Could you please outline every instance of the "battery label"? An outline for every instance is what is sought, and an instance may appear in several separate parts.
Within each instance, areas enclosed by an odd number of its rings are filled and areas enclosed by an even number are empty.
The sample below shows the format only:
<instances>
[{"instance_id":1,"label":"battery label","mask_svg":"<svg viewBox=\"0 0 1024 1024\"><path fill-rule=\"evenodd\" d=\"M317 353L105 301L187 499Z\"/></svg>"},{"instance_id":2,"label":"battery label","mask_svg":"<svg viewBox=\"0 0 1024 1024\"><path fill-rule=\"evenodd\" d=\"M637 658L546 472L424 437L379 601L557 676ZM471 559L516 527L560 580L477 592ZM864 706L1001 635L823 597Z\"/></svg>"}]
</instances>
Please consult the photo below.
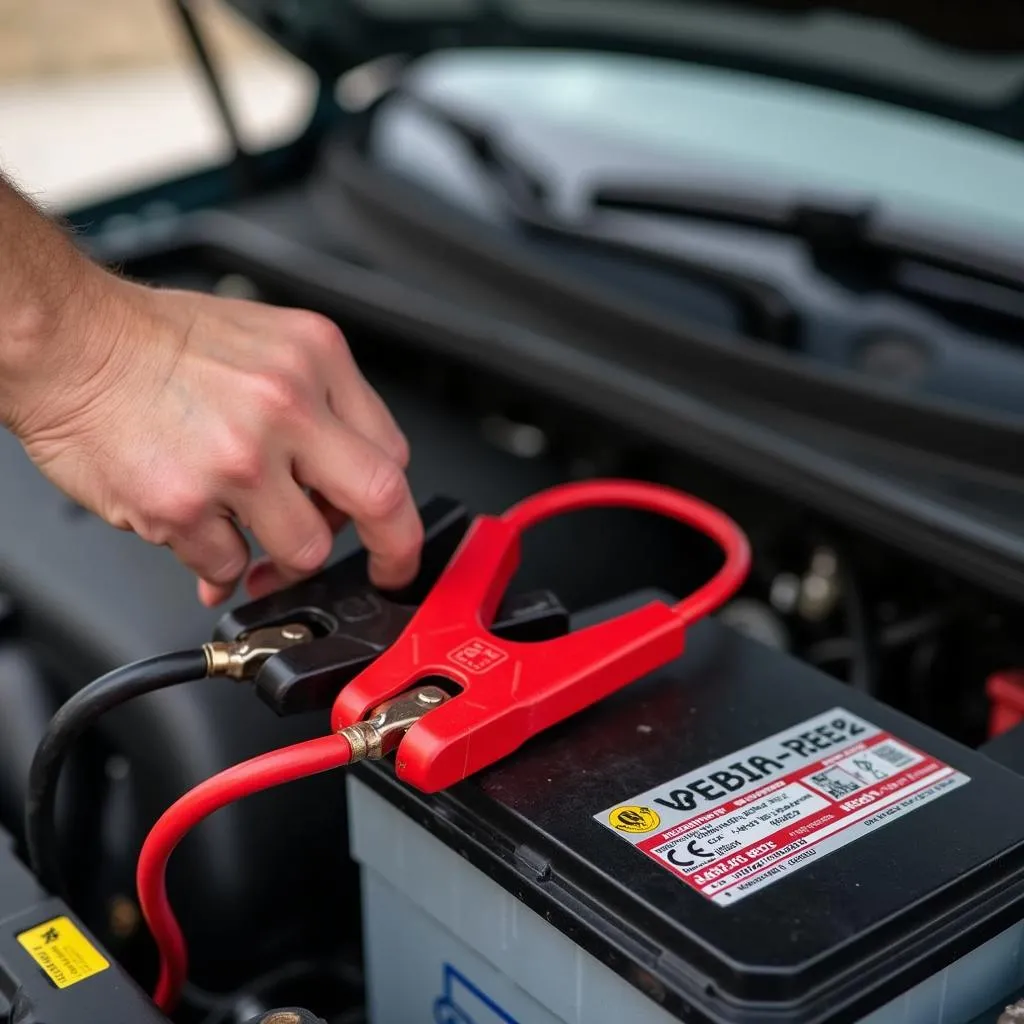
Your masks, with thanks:
<instances>
[{"instance_id":1,"label":"battery label","mask_svg":"<svg viewBox=\"0 0 1024 1024\"><path fill-rule=\"evenodd\" d=\"M595 815L595 820L610 829L715 903L729 905L970 781L969 777L842 708L836 708Z\"/></svg>"}]
</instances>

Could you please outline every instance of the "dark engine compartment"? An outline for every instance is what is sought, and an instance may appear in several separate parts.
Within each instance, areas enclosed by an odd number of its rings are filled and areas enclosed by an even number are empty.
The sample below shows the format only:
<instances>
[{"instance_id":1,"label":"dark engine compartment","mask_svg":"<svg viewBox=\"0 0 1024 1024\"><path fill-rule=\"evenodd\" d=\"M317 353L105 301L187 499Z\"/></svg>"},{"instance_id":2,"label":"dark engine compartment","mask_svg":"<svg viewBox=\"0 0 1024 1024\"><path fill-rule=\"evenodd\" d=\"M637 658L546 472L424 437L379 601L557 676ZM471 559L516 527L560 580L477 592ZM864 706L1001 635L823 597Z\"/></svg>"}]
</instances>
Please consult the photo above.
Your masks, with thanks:
<instances>
[{"instance_id":1,"label":"dark engine compartment","mask_svg":"<svg viewBox=\"0 0 1024 1024\"><path fill-rule=\"evenodd\" d=\"M204 245L175 246L142 219L106 239L126 253L125 272L155 283L258 297L273 303L315 307L341 324L357 359L412 441L411 481L418 500L450 493L476 512L497 512L523 496L559 481L609 475L664 481L723 507L746 529L754 545L754 569L743 595L721 613L721 620L761 642L790 652L971 747L985 741L988 728L987 678L1023 659L1013 601L852 526L842 517L714 464L689 437L672 444L644 427L552 398L530 384L512 356L501 370L433 349L346 304L314 281L299 295L253 261L239 265L217 248L215 218L206 222ZM246 1019L245 1008L300 1002L335 1021L360 1020L359 899L356 871L346 857L344 788L329 776L249 799L203 825L174 857L169 883L192 949L194 987L181 1019L214 1023ZM221 613L200 608L190 575L167 553L110 529L63 498L39 476L12 437L0 436L0 692L0 824L20 841L25 773L35 742L62 698L100 673L122 663L208 640ZM322 716L278 720L243 688L227 682L203 682L141 700L109 717L66 774L61 826L73 906L104 944L145 985L153 974L152 952L133 901L133 866L144 832L164 807L203 778L248 756L322 731ZM580 514L539 528L528 540L515 589L551 588L572 612L646 586L682 595L698 584L718 565L712 546L671 525L630 512ZM230 214L265 238L301 239L307 251L360 265L362 258L325 220L316 190L302 182L238 204ZM336 554L351 551L355 539L344 534Z\"/></svg>"}]
</instances>

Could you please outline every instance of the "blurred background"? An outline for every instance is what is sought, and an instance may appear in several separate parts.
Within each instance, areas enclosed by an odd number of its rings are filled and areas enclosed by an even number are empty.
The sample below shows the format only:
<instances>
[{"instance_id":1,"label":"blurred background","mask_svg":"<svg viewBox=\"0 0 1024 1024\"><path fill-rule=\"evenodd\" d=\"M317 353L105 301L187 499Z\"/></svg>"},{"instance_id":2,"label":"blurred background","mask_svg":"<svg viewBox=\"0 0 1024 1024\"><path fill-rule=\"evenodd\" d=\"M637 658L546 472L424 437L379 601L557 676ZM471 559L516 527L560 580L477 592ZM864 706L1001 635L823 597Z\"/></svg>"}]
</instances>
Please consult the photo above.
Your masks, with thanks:
<instances>
[{"instance_id":1,"label":"blurred background","mask_svg":"<svg viewBox=\"0 0 1024 1024\"><path fill-rule=\"evenodd\" d=\"M40 202L57 209L88 201L120 189L202 165L228 150L224 133L189 46L182 22L171 0L0 0L0 167ZM228 93L247 139L265 144L285 140L303 125L313 94L313 80L303 65L273 46L225 6L209 1L200 6L209 46L223 66Z\"/></svg>"}]
</instances>

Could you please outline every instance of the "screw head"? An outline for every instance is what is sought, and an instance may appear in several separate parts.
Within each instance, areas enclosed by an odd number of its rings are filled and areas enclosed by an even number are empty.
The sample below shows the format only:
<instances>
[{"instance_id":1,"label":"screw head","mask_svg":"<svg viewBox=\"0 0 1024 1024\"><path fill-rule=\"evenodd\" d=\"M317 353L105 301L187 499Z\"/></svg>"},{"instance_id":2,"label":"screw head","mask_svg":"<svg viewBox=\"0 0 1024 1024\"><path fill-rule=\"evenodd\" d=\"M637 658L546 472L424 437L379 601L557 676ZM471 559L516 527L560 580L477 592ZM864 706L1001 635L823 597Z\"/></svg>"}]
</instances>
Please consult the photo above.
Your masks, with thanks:
<instances>
[{"instance_id":1,"label":"screw head","mask_svg":"<svg viewBox=\"0 0 1024 1024\"><path fill-rule=\"evenodd\" d=\"M420 692L417 696L417 701L422 704L429 705L434 705L440 703L442 699L440 694L431 692Z\"/></svg>"},{"instance_id":2,"label":"screw head","mask_svg":"<svg viewBox=\"0 0 1024 1024\"><path fill-rule=\"evenodd\" d=\"M273 1012L267 1015L262 1018L261 1024L302 1024L302 1020L299 1014L291 1011L283 1011L281 1012Z\"/></svg>"}]
</instances>

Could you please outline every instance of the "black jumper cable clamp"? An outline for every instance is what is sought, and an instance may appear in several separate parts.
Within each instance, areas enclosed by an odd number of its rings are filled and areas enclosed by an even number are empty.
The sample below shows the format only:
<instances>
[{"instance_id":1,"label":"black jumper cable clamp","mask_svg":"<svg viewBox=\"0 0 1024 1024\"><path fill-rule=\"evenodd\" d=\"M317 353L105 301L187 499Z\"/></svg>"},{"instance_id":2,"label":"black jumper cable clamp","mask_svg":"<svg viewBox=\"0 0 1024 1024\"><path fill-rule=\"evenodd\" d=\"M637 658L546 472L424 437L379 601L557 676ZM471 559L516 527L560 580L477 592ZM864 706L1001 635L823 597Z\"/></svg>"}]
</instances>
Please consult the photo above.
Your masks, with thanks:
<instances>
[{"instance_id":1,"label":"black jumper cable clamp","mask_svg":"<svg viewBox=\"0 0 1024 1024\"><path fill-rule=\"evenodd\" d=\"M330 709L344 684L353 679L398 640L465 537L471 521L470 513L456 500L438 496L420 507L425 533L420 572L413 584L401 591L382 593L368 582L366 553L362 548L326 568L312 578L232 610L218 624L214 640L220 644L244 642L247 637L272 636L275 630L308 629L316 642L281 643L269 649L252 682L260 698L280 716ZM509 595L500 604L491 632L509 641L529 642L549 640L569 632L569 614L552 591L542 590Z\"/></svg>"}]
</instances>

